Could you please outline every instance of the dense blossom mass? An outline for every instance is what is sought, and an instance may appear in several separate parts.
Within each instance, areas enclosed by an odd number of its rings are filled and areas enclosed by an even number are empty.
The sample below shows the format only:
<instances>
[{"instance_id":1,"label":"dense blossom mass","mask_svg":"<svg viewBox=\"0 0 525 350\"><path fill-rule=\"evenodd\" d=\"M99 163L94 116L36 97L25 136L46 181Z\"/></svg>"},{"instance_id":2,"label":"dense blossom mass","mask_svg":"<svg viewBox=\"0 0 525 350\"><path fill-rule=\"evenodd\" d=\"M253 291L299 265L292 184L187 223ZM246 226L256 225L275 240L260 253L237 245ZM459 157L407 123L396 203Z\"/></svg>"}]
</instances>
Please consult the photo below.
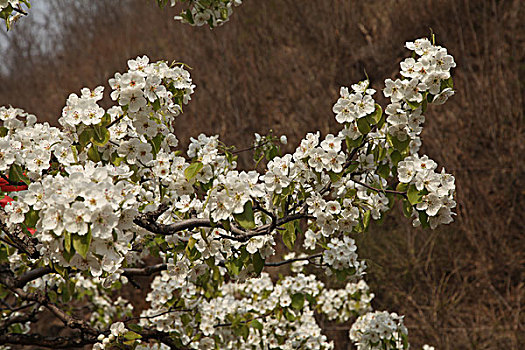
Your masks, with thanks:
<instances>
[{"instance_id":1,"label":"dense blossom mass","mask_svg":"<svg viewBox=\"0 0 525 350\"><path fill-rule=\"evenodd\" d=\"M349 335L359 349L408 349L407 332L401 316L386 312L374 312L370 304L374 296L364 280L367 265L359 258L355 238L365 232L372 221L380 221L398 199L413 225L433 228L453 221L455 179L426 155L418 154L427 106L443 104L453 94L450 70L456 65L447 50L424 38L405 44L414 56L401 62L401 77L395 80L387 79L382 93L391 101L384 109L374 101L375 91L366 80L342 89L332 111L342 128L324 136L319 131L306 134L292 154L282 154L280 146L288 141L285 137L256 135L253 149L257 167L249 171L237 169L235 148L224 145L217 136L198 135L184 152L177 147L176 122L195 90L190 75L183 65L149 61L145 55L128 61L128 70L110 79L112 107L105 109L98 104L104 98L104 87L86 88L68 97L59 122L61 129L37 122L34 116L12 107L0 107L0 174L7 185L22 187L23 191L3 190L7 196L2 224L2 243L0 261L5 261L12 278L0 281L5 291L30 296L53 288L57 302L88 300L92 306L89 322L80 327L96 350L120 343L143 349L183 348L198 349L333 349L333 344L323 333L314 316L321 313L330 321L353 322ZM146 300L150 305L134 318L132 310L122 298L115 301L107 296L140 275L156 274ZM278 277L267 272L277 266L291 266L291 275ZM29 332L24 322L8 322L10 331L23 334ZM318 270L338 281L334 288L314 275ZM282 257L275 253L281 240L292 253ZM194 23L217 20L195 13ZM195 12L204 8L209 1L195 1ZM16 314L2 311L2 320L12 319ZM27 277L36 267L47 273ZM232 1L222 1L229 16ZM19 285L12 281L26 278L29 282ZM20 303L31 303L29 296Z\"/></svg>"},{"instance_id":2,"label":"dense blossom mass","mask_svg":"<svg viewBox=\"0 0 525 350\"><path fill-rule=\"evenodd\" d=\"M165 6L169 3L172 7L180 3L183 5L183 11L178 15L174 17L175 20L195 26L200 26L207 25L212 28L222 25L228 21L233 12L233 8L242 4L242 0L154 0L161 7ZM27 9L31 7L30 0L0 0L0 18L5 19L7 30L24 15L27 15Z\"/></svg>"}]
</instances>

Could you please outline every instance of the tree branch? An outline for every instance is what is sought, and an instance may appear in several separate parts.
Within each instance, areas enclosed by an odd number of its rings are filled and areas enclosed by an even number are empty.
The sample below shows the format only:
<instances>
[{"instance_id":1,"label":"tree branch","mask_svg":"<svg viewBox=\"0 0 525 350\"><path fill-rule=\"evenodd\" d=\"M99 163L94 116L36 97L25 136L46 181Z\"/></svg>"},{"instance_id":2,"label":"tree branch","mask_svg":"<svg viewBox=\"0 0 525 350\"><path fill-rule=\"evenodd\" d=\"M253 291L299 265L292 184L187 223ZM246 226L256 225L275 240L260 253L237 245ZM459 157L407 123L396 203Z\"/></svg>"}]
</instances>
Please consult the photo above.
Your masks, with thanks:
<instances>
[{"instance_id":1,"label":"tree branch","mask_svg":"<svg viewBox=\"0 0 525 350\"><path fill-rule=\"evenodd\" d=\"M0 335L0 344L27 345L31 345L37 347L44 347L58 349L68 349L80 347L96 343L97 341L96 337L92 336L84 336L82 333L75 336L65 337L50 337L37 334L13 334L6 334Z\"/></svg>"},{"instance_id":2,"label":"tree branch","mask_svg":"<svg viewBox=\"0 0 525 350\"><path fill-rule=\"evenodd\" d=\"M307 260L309 261L313 259L319 258L323 257L321 253L310 256L299 258L295 258L277 262L273 262L265 263L265 266L274 267L282 266L283 265L288 264L299 261L303 261Z\"/></svg>"},{"instance_id":3,"label":"tree branch","mask_svg":"<svg viewBox=\"0 0 525 350\"><path fill-rule=\"evenodd\" d=\"M394 194L401 195L406 198L407 194L406 192L392 190L384 189L379 189L366 184L360 181L353 179L352 180L352 181L362 186L374 191L381 193L390 193Z\"/></svg>"},{"instance_id":4,"label":"tree branch","mask_svg":"<svg viewBox=\"0 0 525 350\"><path fill-rule=\"evenodd\" d=\"M121 274L126 277L141 276L150 276L153 274L167 269L167 265L165 264L158 264L156 265L148 266L141 268L128 268L122 269L125 271Z\"/></svg>"}]
</instances>

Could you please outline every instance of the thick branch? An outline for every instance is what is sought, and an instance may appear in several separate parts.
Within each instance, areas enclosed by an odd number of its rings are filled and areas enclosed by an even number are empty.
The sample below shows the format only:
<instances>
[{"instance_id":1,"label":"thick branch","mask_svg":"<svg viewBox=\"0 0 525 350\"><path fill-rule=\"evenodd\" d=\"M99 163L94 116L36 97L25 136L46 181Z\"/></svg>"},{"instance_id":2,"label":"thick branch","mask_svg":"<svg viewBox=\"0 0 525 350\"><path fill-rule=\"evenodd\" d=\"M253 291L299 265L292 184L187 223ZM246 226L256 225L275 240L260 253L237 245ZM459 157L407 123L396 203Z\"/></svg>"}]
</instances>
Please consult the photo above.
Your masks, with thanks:
<instances>
[{"instance_id":1,"label":"thick branch","mask_svg":"<svg viewBox=\"0 0 525 350\"><path fill-rule=\"evenodd\" d=\"M53 268L47 266L45 267L40 267L29 271L15 279L13 285L16 288L22 288L28 283L38 278L51 273L55 272Z\"/></svg>"},{"instance_id":2,"label":"thick branch","mask_svg":"<svg viewBox=\"0 0 525 350\"><path fill-rule=\"evenodd\" d=\"M140 276L150 276L153 274L167 269L167 265L165 264L158 264L156 265L148 266L141 268L125 268L123 273L121 274L127 277Z\"/></svg>"},{"instance_id":3,"label":"thick branch","mask_svg":"<svg viewBox=\"0 0 525 350\"><path fill-rule=\"evenodd\" d=\"M16 334L6 334L0 335L0 344L27 345L31 345L37 347L44 347L58 349L70 349L96 343L97 341L96 337L92 336L84 336L80 334L68 337L49 337L36 334Z\"/></svg>"},{"instance_id":4,"label":"thick branch","mask_svg":"<svg viewBox=\"0 0 525 350\"><path fill-rule=\"evenodd\" d=\"M138 216L134 219L134 223L143 228L155 234L166 235L172 235L184 230L189 230L197 228L206 227L210 228L215 227L226 229L223 225L213 223L210 219L196 218L192 218L168 225L157 223L156 220L159 217L150 213L146 213ZM273 218L271 223L261 226L254 230L249 231L245 231L233 225L228 230L235 236L222 235L220 237L244 242L255 236L265 235L269 234L277 227L291 221L304 218L310 218L312 217L303 212L291 214L275 220Z\"/></svg>"}]
</instances>

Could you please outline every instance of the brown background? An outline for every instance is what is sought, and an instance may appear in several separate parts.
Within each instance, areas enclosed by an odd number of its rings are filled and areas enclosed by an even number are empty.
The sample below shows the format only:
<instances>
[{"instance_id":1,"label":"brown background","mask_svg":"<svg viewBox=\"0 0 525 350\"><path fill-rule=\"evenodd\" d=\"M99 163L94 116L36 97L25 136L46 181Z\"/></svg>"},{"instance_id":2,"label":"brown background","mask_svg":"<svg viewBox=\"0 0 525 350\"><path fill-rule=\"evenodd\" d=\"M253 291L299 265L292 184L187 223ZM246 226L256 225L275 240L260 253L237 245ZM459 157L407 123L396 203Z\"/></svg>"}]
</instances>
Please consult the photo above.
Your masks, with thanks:
<instances>
[{"instance_id":1,"label":"brown background","mask_svg":"<svg viewBox=\"0 0 525 350\"><path fill-rule=\"evenodd\" d=\"M211 31L207 28L193 28L173 21L174 9L160 10L150 1L139 0L51 1L43 19L33 15L21 20L10 33L0 32L10 44L1 54L0 104L20 107L54 124L69 93L103 84L117 71L125 70L127 59L146 54L153 60L164 59L184 62L194 68L191 72L198 89L178 122L177 133L183 145L199 133L220 134L223 141L243 147L251 144L254 132L267 133L270 128L278 135L285 133L289 136L289 151L307 131L337 132L337 124L331 111L341 85L347 86L363 78L366 70L374 88L381 90L385 78L395 78L401 60L409 53L402 47L406 41L429 35L431 28L437 35L437 41L453 54L458 65L454 72L456 95L443 106L435 106L428 111L423 138L423 151L456 176L458 206L455 224L432 231L415 230L396 208L383 225L372 225L370 232L360 238L360 255L369 261L368 281L376 295L374 307L404 314L413 348L429 343L440 349L525 349L524 306L525 292L524 185L525 173L523 124L525 56L524 6L521 1L459 0L395 0L375 1L331 0L246 0L226 25ZM323 323L327 335L336 340L338 349L350 349L347 339L348 326ZM241 166L250 167L249 158L242 158ZM384 102L379 92L375 97Z\"/></svg>"}]
</instances>

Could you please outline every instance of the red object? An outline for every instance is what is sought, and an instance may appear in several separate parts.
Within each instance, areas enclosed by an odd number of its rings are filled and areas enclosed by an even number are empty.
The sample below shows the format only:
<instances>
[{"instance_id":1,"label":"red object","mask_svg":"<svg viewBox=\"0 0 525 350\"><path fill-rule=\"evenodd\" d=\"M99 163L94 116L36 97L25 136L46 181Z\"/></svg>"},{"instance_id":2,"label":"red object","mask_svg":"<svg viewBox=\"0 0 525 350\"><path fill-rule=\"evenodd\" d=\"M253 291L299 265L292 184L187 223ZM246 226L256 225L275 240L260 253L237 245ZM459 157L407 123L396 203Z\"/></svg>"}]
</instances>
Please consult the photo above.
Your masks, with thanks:
<instances>
[{"instance_id":1,"label":"red object","mask_svg":"<svg viewBox=\"0 0 525 350\"><path fill-rule=\"evenodd\" d=\"M12 201L14 200L10 197L6 195L5 197L4 195L4 198L0 200L0 206L3 208L5 208L6 205Z\"/></svg>"},{"instance_id":2,"label":"red object","mask_svg":"<svg viewBox=\"0 0 525 350\"><path fill-rule=\"evenodd\" d=\"M15 185L9 184L9 182L3 178L0 178L0 190L4 192L13 192L27 190L28 186L26 185Z\"/></svg>"},{"instance_id":3,"label":"red object","mask_svg":"<svg viewBox=\"0 0 525 350\"><path fill-rule=\"evenodd\" d=\"M27 228L27 230L31 233L29 234L34 235L36 231L34 228Z\"/></svg>"}]
</instances>

